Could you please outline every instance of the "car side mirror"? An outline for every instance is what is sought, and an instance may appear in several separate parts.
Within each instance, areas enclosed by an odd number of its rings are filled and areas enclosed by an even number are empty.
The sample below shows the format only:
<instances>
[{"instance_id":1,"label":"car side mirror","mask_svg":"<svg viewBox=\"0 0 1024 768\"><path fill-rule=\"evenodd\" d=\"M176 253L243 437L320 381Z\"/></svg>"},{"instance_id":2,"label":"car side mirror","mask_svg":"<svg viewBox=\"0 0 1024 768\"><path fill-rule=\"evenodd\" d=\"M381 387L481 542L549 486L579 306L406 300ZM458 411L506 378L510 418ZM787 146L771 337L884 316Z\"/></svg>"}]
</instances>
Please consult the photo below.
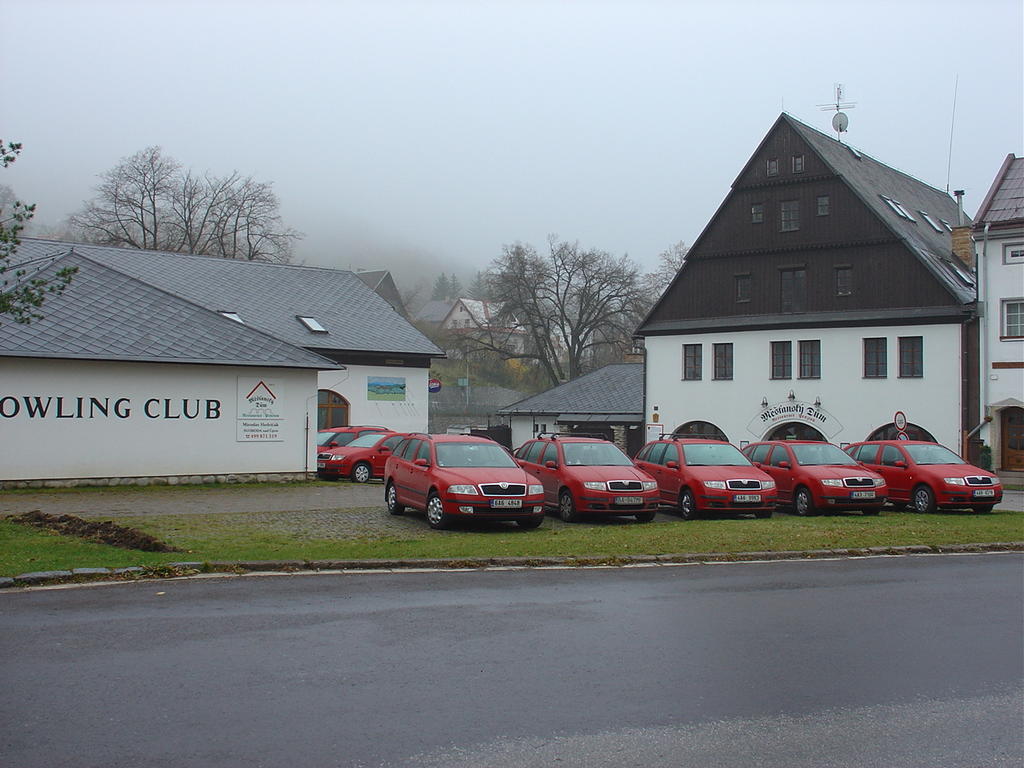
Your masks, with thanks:
<instances>
[{"instance_id":1,"label":"car side mirror","mask_svg":"<svg viewBox=\"0 0 1024 768\"><path fill-rule=\"evenodd\" d=\"M332 448L337 447L338 447L338 443L337 442L332 440L333 441L328 442L324 447Z\"/></svg>"},{"instance_id":2,"label":"car side mirror","mask_svg":"<svg viewBox=\"0 0 1024 768\"><path fill-rule=\"evenodd\" d=\"M679 463L673 460L671 460L666 463L666 467L670 469L675 469L679 468Z\"/></svg>"},{"instance_id":3,"label":"car side mirror","mask_svg":"<svg viewBox=\"0 0 1024 768\"><path fill-rule=\"evenodd\" d=\"M379 449L380 453L389 453L391 452L391 448L387 446L381 446Z\"/></svg>"},{"instance_id":4,"label":"car side mirror","mask_svg":"<svg viewBox=\"0 0 1024 768\"><path fill-rule=\"evenodd\" d=\"M777 466L782 469L786 469L790 468L790 462L785 460L779 462Z\"/></svg>"},{"instance_id":5,"label":"car side mirror","mask_svg":"<svg viewBox=\"0 0 1024 768\"><path fill-rule=\"evenodd\" d=\"M551 469L557 468L557 463L553 460L548 460L546 461L545 462L545 467Z\"/></svg>"},{"instance_id":6,"label":"car side mirror","mask_svg":"<svg viewBox=\"0 0 1024 768\"><path fill-rule=\"evenodd\" d=\"M755 462L752 462L754 467L761 469L763 466L762 462L758 461L753 461Z\"/></svg>"},{"instance_id":7,"label":"car side mirror","mask_svg":"<svg viewBox=\"0 0 1024 768\"><path fill-rule=\"evenodd\" d=\"M426 467L429 466L429 461L425 458L416 458L413 463L416 466Z\"/></svg>"},{"instance_id":8,"label":"car side mirror","mask_svg":"<svg viewBox=\"0 0 1024 768\"><path fill-rule=\"evenodd\" d=\"M906 468L907 467L907 463L903 460L896 460L898 461L894 462L894 466L902 468Z\"/></svg>"}]
</instances>

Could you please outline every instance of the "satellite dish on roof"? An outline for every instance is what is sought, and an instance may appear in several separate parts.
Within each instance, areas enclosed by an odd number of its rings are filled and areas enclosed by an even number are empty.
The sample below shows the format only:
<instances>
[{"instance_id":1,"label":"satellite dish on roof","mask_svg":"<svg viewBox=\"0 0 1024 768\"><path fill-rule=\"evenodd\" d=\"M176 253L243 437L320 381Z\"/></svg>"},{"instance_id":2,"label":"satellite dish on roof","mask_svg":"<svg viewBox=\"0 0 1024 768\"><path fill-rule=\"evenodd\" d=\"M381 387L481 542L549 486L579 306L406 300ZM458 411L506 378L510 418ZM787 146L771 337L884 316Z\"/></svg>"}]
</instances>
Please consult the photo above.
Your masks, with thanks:
<instances>
[{"instance_id":1,"label":"satellite dish on roof","mask_svg":"<svg viewBox=\"0 0 1024 768\"><path fill-rule=\"evenodd\" d=\"M846 132L849 124L849 120L846 114L842 112L837 112L832 119L832 128L838 133Z\"/></svg>"}]
</instances>

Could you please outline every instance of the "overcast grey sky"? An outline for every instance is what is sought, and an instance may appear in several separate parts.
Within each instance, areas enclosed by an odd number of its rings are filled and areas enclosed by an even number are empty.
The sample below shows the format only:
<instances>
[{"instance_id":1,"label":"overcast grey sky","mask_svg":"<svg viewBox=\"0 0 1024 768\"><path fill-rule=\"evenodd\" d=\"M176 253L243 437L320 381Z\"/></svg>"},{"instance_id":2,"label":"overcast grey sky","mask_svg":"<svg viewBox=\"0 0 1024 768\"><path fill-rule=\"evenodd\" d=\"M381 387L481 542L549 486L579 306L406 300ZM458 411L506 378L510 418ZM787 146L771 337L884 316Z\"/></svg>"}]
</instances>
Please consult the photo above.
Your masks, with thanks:
<instances>
[{"instance_id":1,"label":"overcast grey sky","mask_svg":"<svg viewBox=\"0 0 1024 768\"><path fill-rule=\"evenodd\" d=\"M99 174L143 147L157 144L186 167L223 174L234 170L274 184L286 222L307 234L296 250L299 262L347 268L390 268L407 284L410 271L432 277L443 269L471 275L516 240L542 246L548 233L630 257L653 269L658 251L698 236L743 165L782 110L826 132L832 115L817 108L831 101L837 81L853 103L847 143L938 188L946 189L955 83L958 79L949 189L965 188L968 213L975 212L1007 152L1023 154L1022 0L805 2L525 2L518 0L467 2L212 2L1 0L0 63L5 89L0 136L26 145L20 160L0 176L23 199L38 203L38 221L55 224L91 196Z\"/></svg>"}]
</instances>

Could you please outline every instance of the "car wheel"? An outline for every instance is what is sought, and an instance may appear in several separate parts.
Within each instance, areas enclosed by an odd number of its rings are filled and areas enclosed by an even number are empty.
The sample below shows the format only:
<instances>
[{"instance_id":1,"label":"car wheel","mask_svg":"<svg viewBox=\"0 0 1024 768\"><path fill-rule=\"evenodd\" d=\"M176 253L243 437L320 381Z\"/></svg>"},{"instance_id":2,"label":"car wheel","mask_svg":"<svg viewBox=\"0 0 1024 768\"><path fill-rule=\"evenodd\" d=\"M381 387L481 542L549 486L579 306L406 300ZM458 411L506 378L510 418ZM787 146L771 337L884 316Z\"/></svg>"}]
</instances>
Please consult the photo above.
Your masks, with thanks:
<instances>
[{"instance_id":1,"label":"car wheel","mask_svg":"<svg viewBox=\"0 0 1024 768\"><path fill-rule=\"evenodd\" d=\"M372 478L372 470L369 464L362 462L358 462L353 468L351 474L351 479L358 483L366 483Z\"/></svg>"},{"instance_id":2,"label":"car wheel","mask_svg":"<svg viewBox=\"0 0 1024 768\"><path fill-rule=\"evenodd\" d=\"M817 511L814 504L813 498L807 488L802 487L797 490L794 500L794 506L796 514L800 516L806 516L815 515Z\"/></svg>"},{"instance_id":3,"label":"car wheel","mask_svg":"<svg viewBox=\"0 0 1024 768\"><path fill-rule=\"evenodd\" d=\"M400 515L405 511L405 506L398 502L396 489L393 483L389 482L386 487L385 496L386 505L389 512L393 515Z\"/></svg>"},{"instance_id":4,"label":"car wheel","mask_svg":"<svg viewBox=\"0 0 1024 768\"><path fill-rule=\"evenodd\" d=\"M925 485L919 485L913 490L912 502L914 510L919 513L933 513L936 509L934 494L929 486Z\"/></svg>"},{"instance_id":5,"label":"car wheel","mask_svg":"<svg viewBox=\"0 0 1024 768\"><path fill-rule=\"evenodd\" d=\"M771 518L773 513L774 512L770 509L766 510L759 510L754 513L756 518L763 519Z\"/></svg>"},{"instance_id":6,"label":"car wheel","mask_svg":"<svg viewBox=\"0 0 1024 768\"><path fill-rule=\"evenodd\" d=\"M577 521L578 518L574 501L571 492L564 488L559 495L559 502L558 511L560 519L564 522L569 523Z\"/></svg>"},{"instance_id":7,"label":"car wheel","mask_svg":"<svg viewBox=\"0 0 1024 768\"><path fill-rule=\"evenodd\" d=\"M535 518L528 518L516 520L518 527L529 530L538 528L543 523L543 519L540 515Z\"/></svg>"},{"instance_id":8,"label":"car wheel","mask_svg":"<svg viewBox=\"0 0 1024 768\"><path fill-rule=\"evenodd\" d=\"M431 528L438 529L444 529L448 527L450 523L450 516L444 512L442 501L437 493L433 492L428 499L426 507L426 518Z\"/></svg>"},{"instance_id":9,"label":"car wheel","mask_svg":"<svg viewBox=\"0 0 1024 768\"><path fill-rule=\"evenodd\" d=\"M689 489L684 489L680 496L679 503L679 511L682 518L687 521L694 520L699 516L696 506L695 499L692 493Z\"/></svg>"},{"instance_id":10,"label":"car wheel","mask_svg":"<svg viewBox=\"0 0 1024 768\"><path fill-rule=\"evenodd\" d=\"M656 513L653 511L646 511L648 512L639 513L635 515L636 521L642 523L648 523L654 520Z\"/></svg>"}]
</instances>

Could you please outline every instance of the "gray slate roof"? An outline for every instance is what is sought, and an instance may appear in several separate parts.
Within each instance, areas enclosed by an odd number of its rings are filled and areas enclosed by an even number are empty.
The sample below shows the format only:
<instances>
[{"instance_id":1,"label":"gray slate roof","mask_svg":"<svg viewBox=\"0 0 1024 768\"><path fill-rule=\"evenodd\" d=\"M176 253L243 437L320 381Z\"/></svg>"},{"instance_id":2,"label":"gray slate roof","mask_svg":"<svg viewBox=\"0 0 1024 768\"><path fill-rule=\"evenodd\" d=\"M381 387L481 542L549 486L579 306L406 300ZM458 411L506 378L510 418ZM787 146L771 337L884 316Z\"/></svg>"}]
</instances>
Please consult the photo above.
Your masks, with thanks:
<instances>
[{"instance_id":1,"label":"gray slate roof","mask_svg":"<svg viewBox=\"0 0 1024 768\"><path fill-rule=\"evenodd\" d=\"M638 418L643 417L643 363L616 363L607 366L538 394L499 409L499 414L603 414L628 415Z\"/></svg>"},{"instance_id":2,"label":"gray slate roof","mask_svg":"<svg viewBox=\"0 0 1024 768\"><path fill-rule=\"evenodd\" d=\"M274 366L316 369L338 368L335 362L241 324L108 267L65 247L63 255L44 259L29 277L50 278L63 267L76 267L78 271L64 292L47 296L42 310L43 318L25 325L14 322L8 315L0 316L0 356L213 364ZM19 249L19 259L23 264L29 256Z\"/></svg>"},{"instance_id":3,"label":"gray slate roof","mask_svg":"<svg viewBox=\"0 0 1024 768\"><path fill-rule=\"evenodd\" d=\"M975 224L976 229L987 223L996 226L1024 223L1024 158L1017 158L1011 153L1006 158L978 212Z\"/></svg>"},{"instance_id":4,"label":"gray slate roof","mask_svg":"<svg viewBox=\"0 0 1024 768\"><path fill-rule=\"evenodd\" d=\"M73 248L76 252L119 272L215 312L236 312L247 325L296 346L343 352L383 352L444 357L444 353L418 331L354 273L341 270L246 261L24 238L18 249L18 260L41 258ZM314 333L297 319L297 315L314 317L329 333Z\"/></svg>"},{"instance_id":5,"label":"gray slate roof","mask_svg":"<svg viewBox=\"0 0 1024 768\"><path fill-rule=\"evenodd\" d=\"M426 303L415 315L414 319L418 322L441 323L445 318L455 302L444 300L431 300Z\"/></svg>"},{"instance_id":6,"label":"gray slate roof","mask_svg":"<svg viewBox=\"0 0 1024 768\"><path fill-rule=\"evenodd\" d=\"M786 121L818 154L829 167L848 184L853 191L894 234L902 239L912 252L961 303L969 303L975 299L973 278L953 254L950 234L944 226L939 233L930 226L921 214L926 213L937 222L945 221L956 227L959 212L957 202L947 194L879 161L860 151L852 151L849 146L783 113L780 119ZM898 214L882 199L882 195L898 201L916 221L909 221ZM965 216L966 224L971 220Z\"/></svg>"}]
</instances>

